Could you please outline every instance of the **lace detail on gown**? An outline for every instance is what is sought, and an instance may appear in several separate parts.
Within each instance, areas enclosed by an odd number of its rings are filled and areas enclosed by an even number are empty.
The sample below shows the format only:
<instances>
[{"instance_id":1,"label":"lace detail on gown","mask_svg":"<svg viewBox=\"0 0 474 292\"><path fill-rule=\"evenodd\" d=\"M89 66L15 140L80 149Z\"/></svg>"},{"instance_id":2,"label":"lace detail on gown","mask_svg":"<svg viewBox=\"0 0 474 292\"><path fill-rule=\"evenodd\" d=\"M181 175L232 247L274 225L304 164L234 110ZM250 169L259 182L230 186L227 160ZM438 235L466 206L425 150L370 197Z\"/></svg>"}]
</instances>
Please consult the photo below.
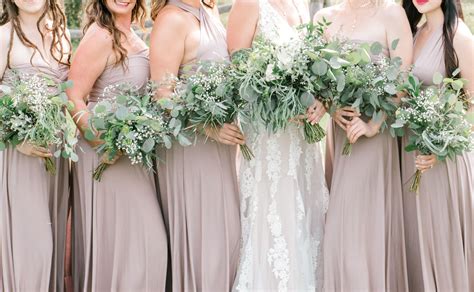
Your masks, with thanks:
<instances>
[{"instance_id":1,"label":"lace detail on gown","mask_svg":"<svg viewBox=\"0 0 474 292\"><path fill-rule=\"evenodd\" d=\"M254 128L244 126L244 131L247 136L247 142L256 157L250 161L241 160L240 175L242 236L240 264L233 291L321 291L323 284L323 255L322 248L325 213L328 207L329 195L325 182L320 145L305 143L301 128L294 126L276 134L268 134L264 130L257 133ZM269 39L279 43L290 41L296 32L270 4L267 0L259 0L260 9L257 36Z\"/></svg>"}]
</instances>

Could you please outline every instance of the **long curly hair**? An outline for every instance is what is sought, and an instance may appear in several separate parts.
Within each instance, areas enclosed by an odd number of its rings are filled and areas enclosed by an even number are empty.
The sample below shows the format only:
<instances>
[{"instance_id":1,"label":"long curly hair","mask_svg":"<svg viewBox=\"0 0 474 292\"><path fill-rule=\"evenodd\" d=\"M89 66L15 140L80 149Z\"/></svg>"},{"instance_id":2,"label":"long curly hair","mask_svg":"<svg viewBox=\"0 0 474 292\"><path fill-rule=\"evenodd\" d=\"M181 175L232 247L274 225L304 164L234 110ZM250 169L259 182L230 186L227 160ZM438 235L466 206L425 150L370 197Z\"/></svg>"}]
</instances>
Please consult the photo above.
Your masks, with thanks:
<instances>
[{"instance_id":1,"label":"long curly hair","mask_svg":"<svg viewBox=\"0 0 474 292\"><path fill-rule=\"evenodd\" d=\"M122 46L121 39L124 34L123 32L119 30L115 23L115 17L113 13L111 13L106 4L106 0L89 0L86 7L85 22L83 33L85 34L91 25L95 23L100 27L105 29L112 35L113 39L112 48L117 57L116 64L121 64L123 65L127 58L127 50ZM147 15L145 0L137 0L136 4L132 11L132 23L136 23L142 28L144 28Z\"/></svg>"},{"instance_id":2,"label":"long curly hair","mask_svg":"<svg viewBox=\"0 0 474 292\"><path fill-rule=\"evenodd\" d=\"M165 7L168 2L167 0L152 0L151 7L151 16L152 20L155 20L160 11ZM215 5L215 0L201 0L201 3L206 6L212 9Z\"/></svg>"},{"instance_id":3,"label":"long curly hair","mask_svg":"<svg viewBox=\"0 0 474 292\"><path fill-rule=\"evenodd\" d=\"M65 65L70 65L71 50L72 46L69 38L67 34L67 22L66 17L60 5L57 0L46 0L45 8L41 16L37 22L37 28L41 35L44 44L45 38L43 31L52 32L52 42L50 48L51 56L59 63ZM30 60L30 64L37 52L39 53L43 59L45 59L38 47L26 36L21 27L19 16L19 9L14 2L14 0L2 0L2 12L0 15L0 27L10 22L12 26L7 57L7 67L10 68L10 56L13 49L13 39L15 32L24 46L34 49ZM46 18L51 21L51 25L42 26ZM64 56L67 52L68 58L64 62ZM63 43L65 39L67 43Z\"/></svg>"}]
</instances>

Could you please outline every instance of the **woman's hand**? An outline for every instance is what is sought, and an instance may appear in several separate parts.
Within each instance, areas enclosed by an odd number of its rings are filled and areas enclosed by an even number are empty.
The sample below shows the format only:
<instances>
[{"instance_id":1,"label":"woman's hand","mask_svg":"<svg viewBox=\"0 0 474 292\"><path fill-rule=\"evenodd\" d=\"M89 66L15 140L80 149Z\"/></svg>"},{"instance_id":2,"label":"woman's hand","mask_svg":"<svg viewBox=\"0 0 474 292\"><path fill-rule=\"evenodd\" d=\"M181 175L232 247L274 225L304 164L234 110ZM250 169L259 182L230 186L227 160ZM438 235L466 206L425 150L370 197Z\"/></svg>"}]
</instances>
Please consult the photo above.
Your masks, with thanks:
<instances>
[{"instance_id":1,"label":"woman's hand","mask_svg":"<svg viewBox=\"0 0 474 292\"><path fill-rule=\"evenodd\" d=\"M346 129L347 137L348 139L351 144L354 144L361 136L365 136L369 138L375 136L379 132L381 124L377 124L371 121L367 123L358 117L354 117L347 125L347 131Z\"/></svg>"},{"instance_id":2,"label":"woman's hand","mask_svg":"<svg viewBox=\"0 0 474 292\"><path fill-rule=\"evenodd\" d=\"M424 172L434 167L434 166L438 161L436 156L434 155L418 155L415 160L415 164L416 168L422 172Z\"/></svg>"},{"instance_id":3,"label":"woman's hand","mask_svg":"<svg viewBox=\"0 0 474 292\"><path fill-rule=\"evenodd\" d=\"M316 99L314 103L307 109L307 121L312 125L314 125L320 122L321 118L324 116L327 111L327 110L321 102L317 99Z\"/></svg>"},{"instance_id":4,"label":"woman's hand","mask_svg":"<svg viewBox=\"0 0 474 292\"><path fill-rule=\"evenodd\" d=\"M42 147L35 146L31 144L26 141L24 141L16 146L16 149L21 153L28 156L35 157L45 158L49 158L53 156L49 149Z\"/></svg>"},{"instance_id":5,"label":"woman's hand","mask_svg":"<svg viewBox=\"0 0 474 292\"><path fill-rule=\"evenodd\" d=\"M354 108L350 107L343 107L345 108L340 108L335 111L332 117L337 124L344 130L347 131L347 128L351 120L352 119L356 117L360 117L361 114Z\"/></svg>"},{"instance_id":6,"label":"woman's hand","mask_svg":"<svg viewBox=\"0 0 474 292\"><path fill-rule=\"evenodd\" d=\"M240 129L237 125L227 123L218 129L212 128L206 128L205 131L206 135L220 143L228 145L245 145L245 139Z\"/></svg>"}]
</instances>

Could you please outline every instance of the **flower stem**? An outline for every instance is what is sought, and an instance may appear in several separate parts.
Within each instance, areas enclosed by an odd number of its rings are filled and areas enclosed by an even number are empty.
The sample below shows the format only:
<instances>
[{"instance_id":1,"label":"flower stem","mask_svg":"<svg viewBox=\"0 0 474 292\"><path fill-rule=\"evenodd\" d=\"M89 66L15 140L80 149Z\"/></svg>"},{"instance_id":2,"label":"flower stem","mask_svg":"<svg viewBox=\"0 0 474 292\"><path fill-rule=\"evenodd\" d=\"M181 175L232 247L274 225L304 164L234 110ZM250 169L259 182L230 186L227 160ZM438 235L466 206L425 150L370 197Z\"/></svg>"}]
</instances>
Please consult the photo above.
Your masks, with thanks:
<instances>
[{"instance_id":1,"label":"flower stem","mask_svg":"<svg viewBox=\"0 0 474 292\"><path fill-rule=\"evenodd\" d=\"M352 145L348 140L347 138L346 138L342 153L344 155L350 156L352 152Z\"/></svg>"},{"instance_id":2,"label":"flower stem","mask_svg":"<svg viewBox=\"0 0 474 292\"><path fill-rule=\"evenodd\" d=\"M253 157L254 159L254 155L247 144L243 144L245 145L240 145L241 152L245 160L250 161Z\"/></svg>"},{"instance_id":3,"label":"flower stem","mask_svg":"<svg viewBox=\"0 0 474 292\"><path fill-rule=\"evenodd\" d=\"M418 196L419 192L420 184L422 173L420 170L417 170L414 177L413 181L410 187L410 191L413 192L415 192Z\"/></svg>"},{"instance_id":4,"label":"flower stem","mask_svg":"<svg viewBox=\"0 0 474 292\"><path fill-rule=\"evenodd\" d=\"M313 125L307 121L305 121L304 124L304 130L305 140L310 144L315 144L313 143L319 142L324 138L326 134L323 128L318 124Z\"/></svg>"},{"instance_id":5,"label":"flower stem","mask_svg":"<svg viewBox=\"0 0 474 292\"><path fill-rule=\"evenodd\" d=\"M56 175L56 167L54 162L52 158L48 157L46 157L45 159L44 157L45 167L46 171L52 175Z\"/></svg>"},{"instance_id":6,"label":"flower stem","mask_svg":"<svg viewBox=\"0 0 474 292\"><path fill-rule=\"evenodd\" d=\"M104 171L109 167L109 164L104 163L100 163L98 167L95 170L93 174L93 177L95 180L100 182Z\"/></svg>"}]
</instances>

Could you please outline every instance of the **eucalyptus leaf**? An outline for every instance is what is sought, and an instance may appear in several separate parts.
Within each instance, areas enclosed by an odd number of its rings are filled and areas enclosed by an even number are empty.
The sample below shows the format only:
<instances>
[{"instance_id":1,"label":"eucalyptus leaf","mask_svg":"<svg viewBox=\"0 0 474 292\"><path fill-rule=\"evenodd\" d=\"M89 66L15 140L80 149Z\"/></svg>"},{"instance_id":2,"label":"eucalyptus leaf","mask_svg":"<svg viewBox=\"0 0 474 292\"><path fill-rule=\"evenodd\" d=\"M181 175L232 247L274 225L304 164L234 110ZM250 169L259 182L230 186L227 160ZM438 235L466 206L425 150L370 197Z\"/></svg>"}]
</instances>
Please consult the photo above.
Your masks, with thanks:
<instances>
[{"instance_id":1,"label":"eucalyptus leaf","mask_svg":"<svg viewBox=\"0 0 474 292\"><path fill-rule=\"evenodd\" d=\"M398 38L394 40L393 40L391 44L391 48L392 50L396 50L398 46L399 42L400 39Z\"/></svg>"},{"instance_id":2,"label":"eucalyptus leaf","mask_svg":"<svg viewBox=\"0 0 474 292\"><path fill-rule=\"evenodd\" d=\"M443 77L441 73L437 72L435 72L433 76L433 80L432 80L435 85L440 85L443 81Z\"/></svg>"},{"instance_id":3,"label":"eucalyptus leaf","mask_svg":"<svg viewBox=\"0 0 474 292\"><path fill-rule=\"evenodd\" d=\"M146 153L150 153L153 149L154 151L155 142L153 138L148 138L143 144L141 149Z\"/></svg>"}]
</instances>

